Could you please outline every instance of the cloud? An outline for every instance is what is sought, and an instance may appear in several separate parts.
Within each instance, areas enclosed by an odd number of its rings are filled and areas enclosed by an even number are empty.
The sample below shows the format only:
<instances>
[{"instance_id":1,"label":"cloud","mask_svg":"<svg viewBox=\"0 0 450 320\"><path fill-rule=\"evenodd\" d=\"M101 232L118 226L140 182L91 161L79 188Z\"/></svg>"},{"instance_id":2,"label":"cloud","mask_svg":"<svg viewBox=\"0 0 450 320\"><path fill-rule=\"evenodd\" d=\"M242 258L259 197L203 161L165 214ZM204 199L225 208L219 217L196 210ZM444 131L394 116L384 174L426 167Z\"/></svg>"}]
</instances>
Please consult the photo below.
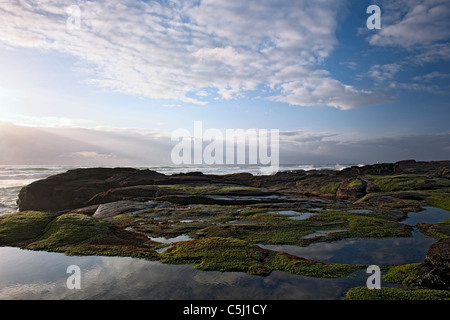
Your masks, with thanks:
<instances>
[{"instance_id":1,"label":"cloud","mask_svg":"<svg viewBox=\"0 0 450 320\"><path fill-rule=\"evenodd\" d=\"M411 51L418 51L410 61L418 64L440 60L446 60L450 59L450 46L448 42L450 35L450 3L445 0L427 0L423 1L415 0L403 0L399 1L383 1L381 7L383 8L382 19L382 28L368 38L370 44L378 46L386 46L402 48Z\"/></svg>"},{"instance_id":2,"label":"cloud","mask_svg":"<svg viewBox=\"0 0 450 320\"><path fill-rule=\"evenodd\" d=\"M317 77L310 76L309 78L296 81L292 81L281 85L281 94L270 98L276 101L285 102L293 105L308 106L329 106L344 110L347 110L363 106L373 105L391 101L391 97L383 93L370 90L360 89L354 86L344 84L330 77L317 76Z\"/></svg>"},{"instance_id":3,"label":"cloud","mask_svg":"<svg viewBox=\"0 0 450 320\"><path fill-rule=\"evenodd\" d=\"M64 165L102 165L113 166L144 165L149 166L166 164L170 163L170 151L173 145L168 134L164 131L141 129L117 129L113 128L91 129L55 127L50 128L22 126L6 123L0 123L0 164L36 164L49 165L53 164Z\"/></svg>"},{"instance_id":4,"label":"cloud","mask_svg":"<svg viewBox=\"0 0 450 320\"><path fill-rule=\"evenodd\" d=\"M428 73L426 74L421 76L417 76L413 78L414 81L425 82L430 82L436 79L446 79L450 78L450 74L446 73L446 74L436 71L432 71L434 72Z\"/></svg>"},{"instance_id":5,"label":"cloud","mask_svg":"<svg viewBox=\"0 0 450 320\"><path fill-rule=\"evenodd\" d=\"M111 154L100 153L93 151L78 151L73 153L65 155L61 155L61 157L72 157L76 158L95 159L108 159L115 158L115 155Z\"/></svg>"},{"instance_id":6,"label":"cloud","mask_svg":"<svg viewBox=\"0 0 450 320\"><path fill-rule=\"evenodd\" d=\"M450 133L443 133L441 134L415 134L405 135L383 136L372 138L356 138L350 139L337 135L328 138L320 139L315 142L300 145L301 147L294 148L290 147L290 143L282 144L283 148L280 147L280 158L282 163L295 163L332 164L336 163L347 164L386 162L393 162L406 159L414 159L423 161L442 160L448 160L450 157L450 149L447 142L450 141Z\"/></svg>"},{"instance_id":7,"label":"cloud","mask_svg":"<svg viewBox=\"0 0 450 320\"><path fill-rule=\"evenodd\" d=\"M171 152L178 141L171 141L169 132L144 129L118 129L114 128L92 129L68 128L45 128L18 126L8 123L0 123L0 164L59 165L86 166L163 166L172 165ZM392 162L404 159L429 160L444 160L450 158L450 133L434 134L418 134L387 136L372 138L356 136L351 138L334 132L310 132L298 130L299 131L280 131L279 156L280 164L316 164Z\"/></svg>"},{"instance_id":8,"label":"cloud","mask_svg":"<svg viewBox=\"0 0 450 320\"><path fill-rule=\"evenodd\" d=\"M417 70L419 66L432 63L450 60L450 2L443 0L401 0L397 1L381 1L382 15L382 29L370 33L367 39L372 46L395 48L396 51L401 50L403 57L401 61L381 65L377 64L371 67L367 75L375 80L377 85L388 80L390 89L403 89L413 91L420 91L435 94L445 94L448 90L448 85L435 81L446 79L446 76L438 72L430 72L426 75L413 77L413 82L405 83L405 79L399 82L394 79L401 70L404 74L413 68ZM361 32L367 34L367 30L361 30Z\"/></svg>"},{"instance_id":9,"label":"cloud","mask_svg":"<svg viewBox=\"0 0 450 320\"><path fill-rule=\"evenodd\" d=\"M209 98L234 99L260 87L270 88L268 96L275 100L302 106L326 105L342 109L349 109L379 102L378 95L331 78L323 68L323 64L337 45L338 12L344 1L289 1L277 2L266 0L233 1L221 0L150 2L126 0L114 1L101 0L74 3L79 7L79 28L68 28L68 22L73 21L76 10L68 12L67 8L74 5L73 1L51 0L46 1L24 0L3 3L0 12L2 27L0 31L0 44L9 48L22 47L61 52L75 57L79 60L77 70L91 70L87 75L89 84L132 95L139 95L155 99L175 99L182 102L205 105ZM204 96L207 87L213 95ZM312 89L311 85L318 84L320 88Z\"/></svg>"},{"instance_id":10,"label":"cloud","mask_svg":"<svg viewBox=\"0 0 450 320\"><path fill-rule=\"evenodd\" d=\"M446 61L450 59L450 43L439 43L431 44L425 48L419 53L412 57L410 60L411 63L421 65L432 62L441 61Z\"/></svg>"},{"instance_id":11,"label":"cloud","mask_svg":"<svg viewBox=\"0 0 450 320\"><path fill-rule=\"evenodd\" d=\"M15 122L14 123L32 127L83 127L91 125L96 122L94 120L82 119L77 119L65 117L43 117L18 115L15 115L8 117Z\"/></svg>"},{"instance_id":12,"label":"cloud","mask_svg":"<svg viewBox=\"0 0 450 320\"><path fill-rule=\"evenodd\" d=\"M370 44L386 46L400 46L405 48L409 48L418 46L423 47L439 41L446 41L450 36L450 21L448 18L450 15L450 4L445 0L434 0L414 1L397 1L383 4L384 13L382 18L388 20L383 25L381 30L370 37Z\"/></svg>"},{"instance_id":13,"label":"cloud","mask_svg":"<svg viewBox=\"0 0 450 320\"><path fill-rule=\"evenodd\" d=\"M375 79L376 81L380 82L393 79L396 74L401 70L401 65L396 63L391 64L378 65L378 64L372 66L368 72L368 76L369 76Z\"/></svg>"},{"instance_id":14,"label":"cloud","mask_svg":"<svg viewBox=\"0 0 450 320\"><path fill-rule=\"evenodd\" d=\"M358 63L354 61L350 61L346 62L341 62L340 64L347 66L348 68L352 70L356 70L358 67Z\"/></svg>"}]
</instances>

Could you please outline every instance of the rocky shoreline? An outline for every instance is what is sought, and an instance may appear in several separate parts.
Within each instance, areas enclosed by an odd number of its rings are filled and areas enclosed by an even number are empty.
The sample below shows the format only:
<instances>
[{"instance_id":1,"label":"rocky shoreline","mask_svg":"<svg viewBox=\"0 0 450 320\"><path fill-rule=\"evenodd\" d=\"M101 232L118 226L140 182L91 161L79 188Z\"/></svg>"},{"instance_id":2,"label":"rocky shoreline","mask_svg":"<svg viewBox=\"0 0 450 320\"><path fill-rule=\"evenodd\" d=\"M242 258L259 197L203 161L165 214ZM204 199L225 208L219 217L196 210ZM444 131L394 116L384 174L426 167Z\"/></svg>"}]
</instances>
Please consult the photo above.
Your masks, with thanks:
<instances>
[{"instance_id":1,"label":"rocky shoreline","mask_svg":"<svg viewBox=\"0 0 450 320\"><path fill-rule=\"evenodd\" d=\"M75 169L34 182L21 189L18 201L19 213L0 216L0 244L38 250L56 251L75 254L123 255L159 260L165 263L191 263L203 270L240 271L264 276L275 270L316 277L342 277L367 266L326 263L260 248L257 244L289 244L303 246L319 241L334 241L347 238L378 238L411 236L412 227L401 223L408 212L421 210L423 206L436 206L450 211L450 161L421 162L410 160L401 162L352 167L340 171L324 170L278 172L272 176L246 174L206 175L200 172L166 175L154 171L129 168L99 168ZM413 266L388 266L387 280L409 286L439 290L450 290L450 219L440 223L414 226L436 239L436 243L431 246L424 261ZM187 235L191 240L167 244L153 240L158 237L174 238Z\"/></svg>"},{"instance_id":2,"label":"rocky shoreline","mask_svg":"<svg viewBox=\"0 0 450 320\"><path fill-rule=\"evenodd\" d=\"M247 173L220 175L206 175L200 172L166 175L150 170L142 170L131 168L99 168L75 169L34 182L20 190L18 202L19 211L32 210L61 211L120 200L129 200L144 201L148 200L167 201L179 204L224 204L219 196L237 197L231 200L245 204L270 202L270 196L274 196L271 202L278 201L284 196L287 202L289 196L300 198L315 198L340 201L355 201L367 195L382 192L383 187L378 186L375 177L410 175L423 178L422 184L400 186L396 191L407 190L433 190L448 186L450 175L450 161L419 162L409 160L393 163L377 164L360 167L356 166L337 171L333 170L300 170L279 172L273 175L254 175ZM195 188L212 185L218 186L211 189L205 188L196 192ZM185 190L176 186L186 186L192 190ZM420 201L424 196L416 194Z\"/></svg>"}]
</instances>

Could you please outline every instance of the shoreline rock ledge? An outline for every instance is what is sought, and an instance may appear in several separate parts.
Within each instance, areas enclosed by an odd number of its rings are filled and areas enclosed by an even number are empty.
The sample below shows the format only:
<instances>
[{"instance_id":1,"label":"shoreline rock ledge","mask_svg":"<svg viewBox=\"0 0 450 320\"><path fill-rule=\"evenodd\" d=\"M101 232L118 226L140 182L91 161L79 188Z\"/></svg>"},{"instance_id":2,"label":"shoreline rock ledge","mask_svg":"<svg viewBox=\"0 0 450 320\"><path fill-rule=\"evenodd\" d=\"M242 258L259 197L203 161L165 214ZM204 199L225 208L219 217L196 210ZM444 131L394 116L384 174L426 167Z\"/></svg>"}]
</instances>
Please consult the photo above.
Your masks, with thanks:
<instances>
[{"instance_id":1,"label":"shoreline rock ledge","mask_svg":"<svg viewBox=\"0 0 450 320\"><path fill-rule=\"evenodd\" d=\"M423 162L411 160L392 163L385 163L362 166L354 166L339 171L333 170L310 170L282 171L272 175L253 175L249 173L242 173L222 175L207 175L200 172L183 173L167 175L147 169L138 169L126 167L110 168L85 168L75 169L33 182L20 190L17 203L19 211L35 210L39 211L58 212L122 200L139 201L165 201L180 204L198 203L213 204L224 204L231 203L224 200L226 196L237 204L240 200L242 204L275 201L288 201L288 197L295 197L297 201L312 198L345 201L354 201L378 189L373 182L366 178L370 175L386 175L417 174L450 179L450 161L435 161ZM220 194L208 192L208 188L223 187ZM195 193L184 190L186 186L196 189ZM327 191L326 185L338 186Z\"/></svg>"}]
</instances>

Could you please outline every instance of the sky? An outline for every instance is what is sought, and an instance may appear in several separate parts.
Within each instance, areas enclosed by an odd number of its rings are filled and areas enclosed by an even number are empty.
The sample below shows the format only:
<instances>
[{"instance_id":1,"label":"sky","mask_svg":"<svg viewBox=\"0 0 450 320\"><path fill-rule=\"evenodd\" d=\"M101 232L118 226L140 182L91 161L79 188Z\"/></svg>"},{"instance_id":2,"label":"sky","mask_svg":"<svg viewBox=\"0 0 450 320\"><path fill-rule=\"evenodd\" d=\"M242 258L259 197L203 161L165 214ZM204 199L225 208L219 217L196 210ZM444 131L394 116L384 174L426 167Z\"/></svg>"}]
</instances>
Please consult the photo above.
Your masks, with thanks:
<instances>
[{"instance_id":1,"label":"sky","mask_svg":"<svg viewBox=\"0 0 450 320\"><path fill-rule=\"evenodd\" d=\"M177 142L171 139L173 132L181 128L193 133L195 121L201 121L204 130L251 129L279 130L279 155L281 164L377 163L408 159L425 160L450 160L450 2L446 0L402 0L398 1L330 0L307 1L303 0L167 0L161 1L115 0L86 1L78 0L0 0L0 164L128 165L135 166L174 164L170 154ZM374 4L381 10L378 17L367 8ZM381 28L369 28L376 17Z\"/></svg>"}]
</instances>

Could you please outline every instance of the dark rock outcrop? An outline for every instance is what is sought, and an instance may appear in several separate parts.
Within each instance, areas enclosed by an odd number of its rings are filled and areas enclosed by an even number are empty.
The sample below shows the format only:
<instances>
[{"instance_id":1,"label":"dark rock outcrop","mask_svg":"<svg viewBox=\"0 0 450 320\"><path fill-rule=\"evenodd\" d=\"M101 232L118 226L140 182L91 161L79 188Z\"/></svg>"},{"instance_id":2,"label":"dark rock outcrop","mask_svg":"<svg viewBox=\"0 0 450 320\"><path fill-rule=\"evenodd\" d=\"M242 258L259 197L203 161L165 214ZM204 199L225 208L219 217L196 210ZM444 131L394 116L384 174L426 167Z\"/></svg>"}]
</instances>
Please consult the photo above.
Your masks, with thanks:
<instances>
[{"instance_id":1,"label":"dark rock outcrop","mask_svg":"<svg viewBox=\"0 0 450 320\"><path fill-rule=\"evenodd\" d=\"M438 241L430 246L427 252L425 260L419 267L420 270L421 284L426 287L436 289L441 289L450 290L450 238L446 238Z\"/></svg>"},{"instance_id":2,"label":"dark rock outcrop","mask_svg":"<svg viewBox=\"0 0 450 320\"><path fill-rule=\"evenodd\" d=\"M209 194L188 194L180 188L167 188L167 186L183 185L196 186L215 185L222 184L260 188L281 195L297 197L314 197L318 198L348 201L354 201L370 193L379 191L375 183L370 179L370 175L393 175L409 173L419 174L429 177L448 177L450 170L450 161L417 162L412 160L393 163L386 163L363 166L353 166L340 171L332 170L316 170L306 171L302 170L278 172L272 175L254 175L246 173L223 175L207 175L200 172L185 173L166 175L150 170L140 170L132 168L94 168L70 170L64 173L34 182L20 190L18 203L19 211L32 210L51 211L55 212L75 209L92 205L124 200L142 201L157 200L170 201L181 204L185 204L191 201L195 203L224 203L224 199L215 198ZM271 200L266 194L260 194L260 199L253 200L240 198L240 203L257 203ZM229 195L230 197L259 196L256 194L250 195L248 190L242 190Z\"/></svg>"},{"instance_id":3,"label":"dark rock outcrop","mask_svg":"<svg viewBox=\"0 0 450 320\"><path fill-rule=\"evenodd\" d=\"M358 179L347 179L340 183L339 187L336 192L336 198L340 200L355 200L363 197L366 193L366 188L367 184L365 181Z\"/></svg>"},{"instance_id":4,"label":"dark rock outcrop","mask_svg":"<svg viewBox=\"0 0 450 320\"><path fill-rule=\"evenodd\" d=\"M144 212L145 210L164 207L169 207L169 204L155 201L142 202L136 201L122 200L103 204L99 205L94 214L93 215L94 218L99 218L101 219L113 217L117 215L123 214L128 212L132 212L136 214L140 212Z\"/></svg>"},{"instance_id":5,"label":"dark rock outcrop","mask_svg":"<svg viewBox=\"0 0 450 320\"><path fill-rule=\"evenodd\" d=\"M160 179L165 177L165 175L149 170L141 170L130 168L89 168L85 169L76 169L52 176L42 180L36 181L22 188L19 194L18 205L20 211L30 210L53 211L58 211L74 209L86 206L88 201L97 194L111 189L135 185L153 185L156 179Z\"/></svg>"},{"instance_id":6,"label":"dark rock outcrop","mask_svg":"<svg viewBox=\"0 0 450 320\"><path fill-rule=\"evenodd\" d=\"M89 205L102 204L122 200L129 200L144 201L153 200L157 194L158 190L157 186L149 185L138 185L136 186L121 187L119 188L113 188L106 191L95 194L88 202Z\"/></svg>"}]
</instances>

